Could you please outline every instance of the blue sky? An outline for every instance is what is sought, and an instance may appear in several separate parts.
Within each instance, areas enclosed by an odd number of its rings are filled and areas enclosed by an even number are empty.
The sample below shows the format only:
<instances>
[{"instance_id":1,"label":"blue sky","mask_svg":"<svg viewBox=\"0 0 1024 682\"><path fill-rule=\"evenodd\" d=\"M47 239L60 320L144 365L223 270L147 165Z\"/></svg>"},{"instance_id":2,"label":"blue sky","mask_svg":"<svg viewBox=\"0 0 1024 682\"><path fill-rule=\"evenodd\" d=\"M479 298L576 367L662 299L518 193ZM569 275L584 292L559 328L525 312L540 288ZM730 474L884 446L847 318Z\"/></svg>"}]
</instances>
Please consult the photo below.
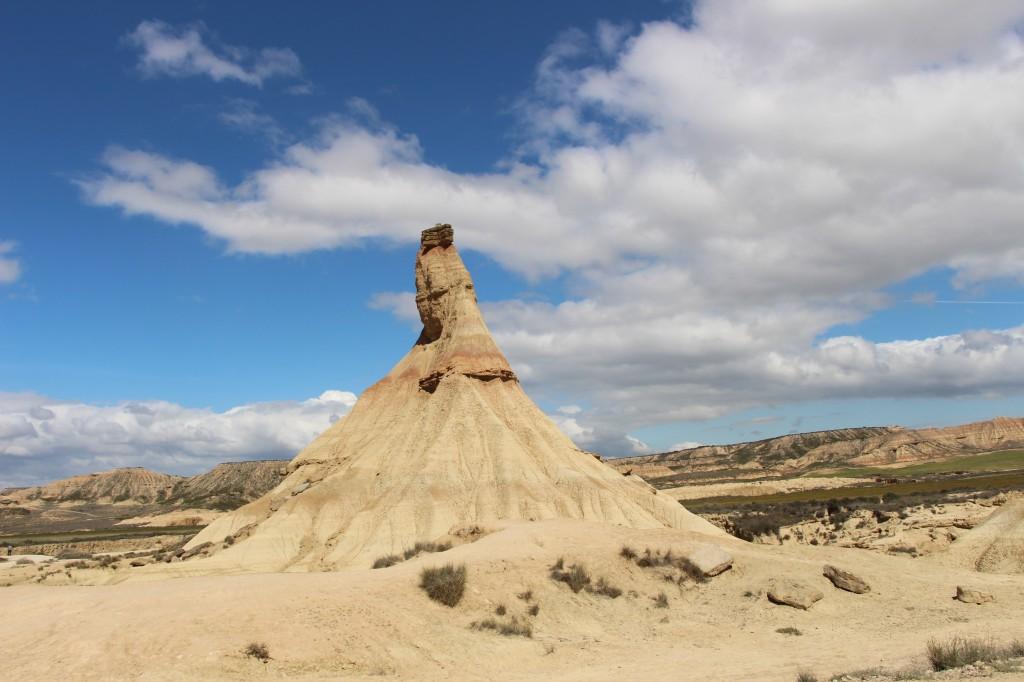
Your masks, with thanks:
<instances>
[{"instance_id":1,"label":"blue sky","mask_svg":"<svg viewBox=\"0 0 1024 682\"><path fill-rule=\"evenodd\" d=\"M408 304L418 228L452 221L490 323L530 393L580 445L613 455L662 450L687 442L729 442L803 430L870 424L934 425L1024 413L1024 165L1024 65L1020 2L1000 2L968 15L962 5L892 12L882 1L839 9L731 1L692 6L665 2L381 3L327 7L236 3L25 3L1 8L0 247L0 483L22 484L109 466L138 464L187 473L228 458L290 456L404 354L418 332Z\"/></svg>"}]
</instances>

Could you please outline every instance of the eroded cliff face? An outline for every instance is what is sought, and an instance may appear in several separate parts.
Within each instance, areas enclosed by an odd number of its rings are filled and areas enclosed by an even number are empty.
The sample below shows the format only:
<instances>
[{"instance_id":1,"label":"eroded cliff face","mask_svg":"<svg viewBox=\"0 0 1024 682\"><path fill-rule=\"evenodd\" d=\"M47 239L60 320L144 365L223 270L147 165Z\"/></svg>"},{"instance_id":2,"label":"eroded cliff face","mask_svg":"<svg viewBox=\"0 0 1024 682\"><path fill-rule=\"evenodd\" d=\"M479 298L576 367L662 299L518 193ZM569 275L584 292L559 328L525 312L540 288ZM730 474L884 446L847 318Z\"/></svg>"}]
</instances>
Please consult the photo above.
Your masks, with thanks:
<instances>
[{"instance_id":1,"label":"eroded cliff face","mask_svg":"<svg viewBox=\"0 0 1024 682\"><path fill-rule=\"evenodd\" d=\"M203 560L211 570L318 570L371 563L379 555L400 552L419 541L436 539L461 526L503 520L582 519L640 528L690 528L717 535L717 530L634 477L622 475L576 447L526 395L490 333L479 310L473 282L458 253L451 225L438 225L423 232L415 263L416 299L424 329L415 344L385 377L366 390L348 415L327 430L292 461L288 478L260 499L217 520L189 544L191 548L210 542L215 555Z\"/></svg>"},{"instance_id":2,"label":"eroded cliff face","mask_svg":"<svg viewBox=\"0 0 1024 682\"><path fill-rule=\"evenodd\" d=\"M761 477L767 475L792 476L821 467L866 466L913 463L999 450L1024 448L1024 418L999 417L992 420L944 428L908 429L899 426L854 428L789 435L753 442L728 445L704 446L669 453L609 460L611 465L622 471L631 470L651 480L699 474L709 481Z\"/></svg>"}]
</instances>

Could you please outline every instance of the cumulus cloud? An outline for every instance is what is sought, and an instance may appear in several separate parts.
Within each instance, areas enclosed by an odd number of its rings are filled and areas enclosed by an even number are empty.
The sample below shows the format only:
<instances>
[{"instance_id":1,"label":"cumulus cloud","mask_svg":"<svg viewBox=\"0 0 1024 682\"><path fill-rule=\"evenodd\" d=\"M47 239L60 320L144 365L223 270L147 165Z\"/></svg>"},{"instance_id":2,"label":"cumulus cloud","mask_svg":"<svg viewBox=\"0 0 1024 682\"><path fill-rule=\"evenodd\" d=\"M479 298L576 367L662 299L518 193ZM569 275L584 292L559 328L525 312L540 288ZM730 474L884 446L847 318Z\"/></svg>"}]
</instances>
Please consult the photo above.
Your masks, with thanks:
<instances>
[{"instance_id":1,"label":"cumulus cloud","mask_svg":"<svg viewBox=\"0 0 1024 682\"><path fill-rule=\"evenodd\" d=\"M357 397L349 392L330 390L306 401L286 401L246 404L220 412L203 408L191 408L163 401L128 402L107 406L56 400L34 394L0 392L0 487L32 484L64 476L124 466L143 466L167 473L197 473L224 461L247 459L290 458L328 426L349 412Z\"/></svg>"},{"instance_id":2,"label":"cumulus cloud","mask_svg":"<svg viewBox=\"0 0 1024 682\"><path fill-rule=\"evenodd\" d=\"M289 48L263 48L258 50L228 45L208 44L209 33L202 24L177 27L158 20L143 21L130 33L125 36L125 42L139 51L138 69L146 76L207 76L215 81L232 80L259 87L267 80L275 77L298 78L303 70L298 56Z\"/></svg>"},{"instance_id":3,"label":"cumulus cloud","mask_svg":"<svg viewBox=\"0 0 1024 682\"><path fill-rule=\"evenodd\" d=\"M520 106L522 145L489 173L456 173L428 162L416 137L371 117L327 119L316 137L290 146L232 187L214 169L164 155L113 148L104 155L104 170L80 183L88 202L198 227L234 251L276 254L350 245L371 237L413 242L421 228L440 219L457 225L459 246L478 250L530 279L565 273L572 300L556 304L507 300L486 306L489 322L527 385L590 406L580 414L556 414L566 433L627 452L636 447L622 436L640 424L709 418L744 407L819 397L988 395L1024 389L1020 328L878 343L854 337L829 338L830 328L859 321L888 304L882 289L935 268L949 268L954 286L973 287L995 278L1024 282L1020 237L1024 200L1024 40L1019 30L1024 8L1017 0L996 0L978 7L953 0L847 2L721 0L697 4L691 22L655 21L636 29L601 24L592 35L570 30L541 57L534 87ZM411 319L401 295L383 294L371 304Z\"/></svg>"},{"instance_id":4,"label":"cumulus cloud","mask_svg":"<svg viewBox=\"0 0 1024 682\"><path fill-rule=\"evenodd\" d=\"M12 283L18 280L21 274L21 270L19 260L10 256L15 247L14 242L8 241L0 241L0 284L7 284Z\"/></svg>"}]
</instances>

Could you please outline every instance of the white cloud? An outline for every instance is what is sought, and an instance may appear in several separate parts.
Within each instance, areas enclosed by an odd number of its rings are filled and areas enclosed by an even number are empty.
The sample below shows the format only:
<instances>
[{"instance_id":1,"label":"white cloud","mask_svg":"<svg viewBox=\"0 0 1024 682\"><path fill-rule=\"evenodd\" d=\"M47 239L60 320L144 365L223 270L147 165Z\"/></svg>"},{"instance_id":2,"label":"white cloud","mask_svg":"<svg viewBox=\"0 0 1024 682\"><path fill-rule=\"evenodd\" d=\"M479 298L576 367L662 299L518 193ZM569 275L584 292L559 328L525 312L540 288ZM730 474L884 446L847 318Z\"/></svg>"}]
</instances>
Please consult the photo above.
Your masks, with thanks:
<instances>
[{"instance_id":1,"label":"white cloud","mask_svg":"<svg viewBox=\"0 0 1024 682\"><path fill-rule=\"evenodd\" d=\"M707 418L758 405L824 397L993 395L1024 390L1021 328L882 343L828 335L831 328L863 319L888 303L881 289L935 268L950 268L955 286L975 287L995 277L1024 283L1020 217L1024 211L1024 41L1019 30L1024 8L1018 0L968 4L953 0L817 2L796 0L722 0L698 4L690 29L671 21L649 22L633 33L602 23L594 36L571 30L541 57L535 87L519 107L524 120L522 156L505 159L490 173L456 173L426 161L418 140L365 114L359 120L328 118L317 138L293 145L233 186L224 185L214 169L156 154L113 148L104 156L105 171L80 183L88 201L201 228L233 251L279 254L349 245L371 237L413 243L422 227L441 220L456 225L459 245L486 253L516 272L535 278L565 272L574 299L560 304L508 301L485 306L489 322L528 387L591 406L581 414L555 416L564 430L579 439L633 448L622 435L641 424ZM383 294L371 303L413 320L402 294Z\"/></svg>"},{"instance_id":2,"label":"white cloud","mask_svg":"<svg viewBox=\"0 0 1024 682\"><path fill-rule=\"evenodd\" d=\"M413 327L418 328L421 322L415 300L415 292L380 292L373 295L368 303L369 308L388 311L397 318Z\"/></svg>"},{"instance_id":3,"label":"white cloud","mask_svg":"<svg viewBox=\"0 0 1024 682\"><path fill-rule=\"evenodd\" d=\"M142 22L124 38L128 44L140 51L138 67L145 76L169 76L178 77L204 75L216 81L233 80L259 87L267 80L275 77L298 78L303 70L298 56L289 48L264 48L257 50L237 46L207 44L208 33L202 24L176 27L162 21L151 20Z\"/></svg>"},{"instance_id":4,"label":"white cloud","mask_svg":"<svg viewBox=\"0 0 1024 682\"><path fill-rule=\"evenodd\" d=\"M669 451L676 451L690 449L698 447L705 445L701 442L697 441L684 441L673 444L669 447Z\"/></svg>"},{"instance_id":5,"label":"white cloud","mask_svg":"<svg viewBox=\"0 0 1024 682\"><path fill-rule=\"evenodd\" d=\"M18 280L21 274L21 269L19 260L10 256L15 247L15 243L10 241L0 241L0 284L9 284Z\"/></svg>"},{"instance_id":6,"label":"white cloud","mask_svg":"<svg viewBox=\"0 0 1024 682\"><path fill-rule=\"evenodd\" d=\"M261 111L255 101L237 98L228 101L226 108L218 114L218 118L226 125L241 132L260 137L272 145L276 146L284 144L291 136L282 128L272 116Z\"/></svg>"},{"instance_id":7,"label":"white cloud","mask_svg":"<svg viewBox=\"0 0 1024 682\"><path fill-rule=\"evenodd\" d=\"M355 394L330 389L315 398L299 402L289 401L246 404L220 412L202 408L190 408L163 401L128 402L107 406L56 400L33 394L0 393L0 487L40 482L63 476L125 466L143 466L168 473L197 473L223 461L268 458L290 458L332 423L346 414L356 402Z\"/></svg>"}]
</instances>

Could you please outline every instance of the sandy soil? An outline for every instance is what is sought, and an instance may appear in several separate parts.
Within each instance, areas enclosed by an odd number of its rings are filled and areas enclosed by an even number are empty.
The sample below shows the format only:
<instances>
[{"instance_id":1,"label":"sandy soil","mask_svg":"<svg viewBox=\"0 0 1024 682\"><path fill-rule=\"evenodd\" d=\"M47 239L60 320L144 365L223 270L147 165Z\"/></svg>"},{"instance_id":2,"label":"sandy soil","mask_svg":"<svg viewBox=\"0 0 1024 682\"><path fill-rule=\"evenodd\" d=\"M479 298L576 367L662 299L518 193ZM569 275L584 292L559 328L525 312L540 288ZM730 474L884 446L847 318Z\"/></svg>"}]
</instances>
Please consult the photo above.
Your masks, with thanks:
<instances>
[{"instance_id":1,"label":"sandy soil","mask_svg":"<svg viewBox=\"0 0 1024 682\"><path fill-rule=\"evenodd\" d=\"M919 560L832 547L772 547L669 529L639 531L589 521L511 522L478 541L381 570L348 569L335 572L199 576L168 580L165 567L133 568L129 580L108 586L16 586L0 590L0 641L4 642L6 669L25 679L330 679L390 675L413 679L610 679L792 680L799 669L811 669L821 675L877 665L899 666L921 659L927 639L961 633L1008 639L1019 635L1024 582L1021 577L975 573L957 567L929 565L926 572ZM681 588L617 555L621 546L685 549L707 541L728 549L736 558L734 568L704 584ZM469 572L466 595L453 610L430 601L417 586L419 570L448 561L467 564ZM626 592L617 599L575 593L548 578L548 567L560 556L585 563L594 577L603 576ZM808 612L769 603L763 594L772 581L784 577L801 580L826 594ZM498 604L534 624L532 640L470 630L470 623L492 614ZM825 561L855 572L871 584L872 592L860 596L835 589L820 574ZM977 607L952 600L958 583L994 593L997 602ZM244 656L240 650L254 640L267 643L273 660L265 665ZM525 616L526 604L515 595L530 589L540 609L535 618ZM657 609L652 598L663 590L670 599L669 609ZM779 635L780 627L798 627L802 636Z\"/></svg>"}]
</instances>

